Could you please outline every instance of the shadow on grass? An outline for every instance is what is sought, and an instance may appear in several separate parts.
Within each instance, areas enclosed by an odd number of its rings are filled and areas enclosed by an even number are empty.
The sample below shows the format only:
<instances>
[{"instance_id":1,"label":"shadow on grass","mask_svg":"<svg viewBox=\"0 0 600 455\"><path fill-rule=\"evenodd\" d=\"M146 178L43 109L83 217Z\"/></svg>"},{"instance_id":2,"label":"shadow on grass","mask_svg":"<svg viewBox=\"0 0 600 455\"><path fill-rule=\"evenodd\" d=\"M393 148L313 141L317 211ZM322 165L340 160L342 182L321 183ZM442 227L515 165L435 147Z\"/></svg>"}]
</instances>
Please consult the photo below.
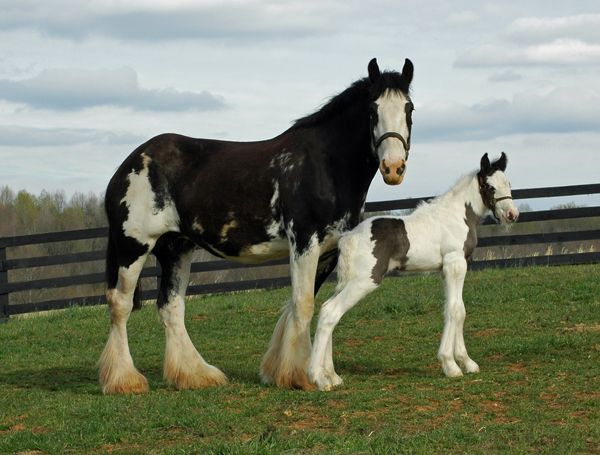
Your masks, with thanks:
<instances>
[{"instance_id":1,"label":"shadow on grass","mask_svg":"<svg viewBox=\"0 0 600 455\"><path fill-rule=\"evenodd\" d=\"M97 367L86 364L65 368L49 368L37 370L31 369L22 369L0 373L0 385L7 389L39 389L54 392L68 391L74 393L96 394L101 396L102 392L99 382ZM163 382L162 377L162 371L156 370L149 371L141 371L148 380L154 386Z\"/></svg>"}]
</instances>

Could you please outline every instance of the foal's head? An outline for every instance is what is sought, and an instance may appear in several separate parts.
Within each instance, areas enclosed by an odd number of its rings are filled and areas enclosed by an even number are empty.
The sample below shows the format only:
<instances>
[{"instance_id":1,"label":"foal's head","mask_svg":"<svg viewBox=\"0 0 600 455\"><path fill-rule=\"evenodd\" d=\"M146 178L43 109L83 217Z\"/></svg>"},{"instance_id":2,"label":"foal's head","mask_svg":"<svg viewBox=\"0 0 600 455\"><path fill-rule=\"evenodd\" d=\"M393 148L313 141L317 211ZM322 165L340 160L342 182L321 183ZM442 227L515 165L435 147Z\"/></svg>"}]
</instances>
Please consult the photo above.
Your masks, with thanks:
<instances>
[{"instance_id":1,"label":"foal's head","mask_svg":"<svg viewBox=\"0 0 600 455\"><path fill-rule=\"evenodd\" d=\"M371 129L373 150L377 154L380 164L379 168L386 184L393 185L400 184L403 180L410 147L413 105L408 94L413 75L413 65L407 58L401 74L389 72L380 73L376 59L372 59L368 67L370 81L377 94L370 106Z\"/></svg>"},{"instance_id":2,"label":"foal's head","mask_svg":"<svg viewBox=\"0 0 600 455\"><path fill-rule=\"evenodd\" d=\"M480 192L484 203L492 212L495 218L504 224L509 225L516 221L520 213L513 202L510 185L504 173L507 165L507 157L503 151L501 157L492 163L490 163L487 153L481 158L480 170L477 175L478 177Z\"/></svg>"}]
</instances>

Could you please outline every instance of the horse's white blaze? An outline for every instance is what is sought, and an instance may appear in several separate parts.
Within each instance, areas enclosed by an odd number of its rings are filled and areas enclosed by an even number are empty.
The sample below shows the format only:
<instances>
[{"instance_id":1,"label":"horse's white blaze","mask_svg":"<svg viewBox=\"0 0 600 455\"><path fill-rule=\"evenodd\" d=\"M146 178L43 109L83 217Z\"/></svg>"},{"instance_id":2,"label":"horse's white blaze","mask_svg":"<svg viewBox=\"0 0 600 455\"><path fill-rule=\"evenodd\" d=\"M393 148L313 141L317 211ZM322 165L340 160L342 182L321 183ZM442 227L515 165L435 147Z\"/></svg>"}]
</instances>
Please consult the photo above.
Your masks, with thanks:
<instances>
[{"instance_id":1,"label":"horse's white blaze","mask_svg":"<svg viewBox=\"0 0 600 455\"><path fill-rule=\"evenodd\" d=\"M445 292L445 324L438 354L444 374L450 377L479 371L479 367L468 355L464 342L463 329L466 313L462 296L464 280L467 270L466 256L470 254L474 245L475 227L480 218L488 209L480 192L477 172L463 178L448 192L429 203L421 204L413 214L403 217L390 216L369 218L339 240L338 284L334 296L322 305L308 369L309 377L320 390L327 390L341 382L333 367L332 350L332 332L343 315L367 294L375 289L386 271L398 268L408 271L441 271ZM482 172L489 172L486 182L494 188L493 198L511 196L510 186L502 170L506 164L504 155L498 166L493 168L482 159ZM516 220L518 212L511 198L496 203L495 213L506 225Z\"/></svg>"},{"instance_id":2,"label":"horse's white blaze","mask_svg":"<svg viewBox=\"0 0 600 455\"><path fill-rule=\"evenodd\" d=\"M379 138L387 132L393 132L398 133L407 141L409 141L410 131L405 107L409 100L403 93L390 90L387 90L376 100L378 121L373 130L375 139ZM380 170L386 183L398 184L402 182L404 169L408 157L408 153L403 144L398 138L391 137L383 140L377 150L378 157L380 164Z\"/></svg>"}]
</instances>

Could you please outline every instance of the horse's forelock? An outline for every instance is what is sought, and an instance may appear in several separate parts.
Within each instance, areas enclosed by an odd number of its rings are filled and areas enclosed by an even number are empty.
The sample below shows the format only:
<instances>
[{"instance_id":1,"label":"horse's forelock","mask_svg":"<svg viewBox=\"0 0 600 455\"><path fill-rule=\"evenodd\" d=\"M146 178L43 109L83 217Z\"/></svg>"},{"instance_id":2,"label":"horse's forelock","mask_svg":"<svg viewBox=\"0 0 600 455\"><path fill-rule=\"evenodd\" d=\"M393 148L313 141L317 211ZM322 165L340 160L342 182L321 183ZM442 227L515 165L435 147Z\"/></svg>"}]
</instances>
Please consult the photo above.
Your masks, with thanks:
<instances>
[{"instance_id":1,"label":"horse's forelock","mask_svg":"<svg viewBox=\"0 0 600 455\"><path fill-rule=\"evenodd\" d=\"M391 93L395 92L399 92L407 96L409 95L410 89L410 82L399 73L394 71L384 71L370 90L374 101L387 91Z\"/></svg>"}]
</instances>

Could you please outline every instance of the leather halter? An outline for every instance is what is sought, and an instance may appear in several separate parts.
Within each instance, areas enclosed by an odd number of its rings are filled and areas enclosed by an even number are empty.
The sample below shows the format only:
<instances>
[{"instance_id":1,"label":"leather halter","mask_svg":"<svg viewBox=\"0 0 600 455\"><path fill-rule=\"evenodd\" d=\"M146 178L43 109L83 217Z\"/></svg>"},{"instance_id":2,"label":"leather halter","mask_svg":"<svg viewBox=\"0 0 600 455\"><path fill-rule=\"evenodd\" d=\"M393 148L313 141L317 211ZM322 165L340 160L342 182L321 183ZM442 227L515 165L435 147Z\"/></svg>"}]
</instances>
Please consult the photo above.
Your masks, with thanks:
<instances>
[{"instance_id":1,"label":"leather halter","mask_svg":"<svg viewBox=\"0 0 600 455\"><path fill-rule=\"evenodd\" d=\"M493 193L489 189L487 184L485 183L482 175L478 174L479 187L480 193L482 197L484 205L491 210L496 218L495 210L496 204L500 201L509 199L513 200L512 196L506 196L498 198L495 198Z\"/></svg>"},{"instance_id":2,"label":"leather halter","mask_svg":"<svg viewBox=\"0 0 600 455\"><path fill-rule=\"evenodd\" d=\"M410 147L410 130L409 133L408 140L405 140L403 136L396 132L387 132L383 134L376 140L375 135L374 129L378 121L377 107L377 103L372 103L372 110L370 116L370 124L372 140L373 148L376 153L381 144L385 139L392 138L396 138L400 140L406 152L406 160L408 159Z\"/></svg>"},{"instance_id":3,"label":"leather halter","mask_svg":"<svg viewBox=\"0 0 600 455\"><path fill-rule=\"evenodd\" d=\"M399 133L395 132L386 132L376 140L373 132L373 143L375 151L376 151L384 140L388 138L395 138L399 139L402 143L406 152L406 159L408 159L409 152L410 148L410 135L407 142Z\"/></svg>"}]
</instances>

